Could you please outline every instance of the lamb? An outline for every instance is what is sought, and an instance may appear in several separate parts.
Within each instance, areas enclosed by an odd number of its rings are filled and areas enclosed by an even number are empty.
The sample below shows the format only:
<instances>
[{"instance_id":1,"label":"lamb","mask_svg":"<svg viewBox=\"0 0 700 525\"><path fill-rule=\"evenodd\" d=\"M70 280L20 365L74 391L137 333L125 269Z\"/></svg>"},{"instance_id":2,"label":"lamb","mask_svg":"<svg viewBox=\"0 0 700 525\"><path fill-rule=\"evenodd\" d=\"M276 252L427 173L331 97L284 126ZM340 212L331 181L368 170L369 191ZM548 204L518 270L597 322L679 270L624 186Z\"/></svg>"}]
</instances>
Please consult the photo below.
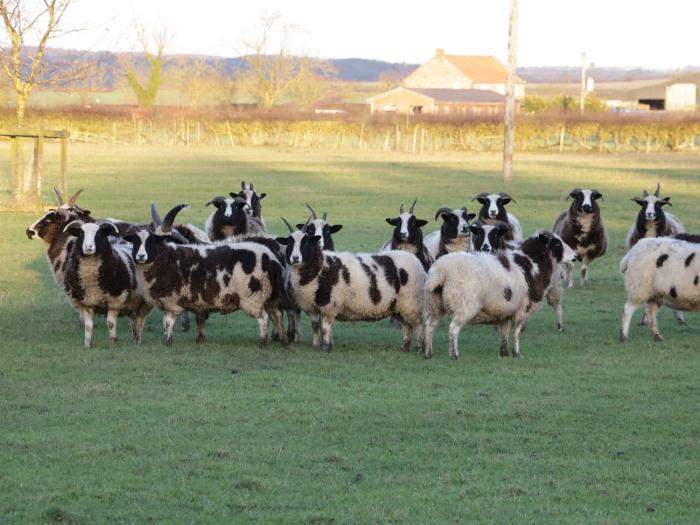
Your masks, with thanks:
<instances>
[{"instance_id":1,"label":"lamb","mask_svg":"<svg viewBox=\"0 0 700 525\"><path fill-rule=\"evenodd\" d=\"M512 324L513 334L512 357L520 357L520 332L527 321L540 307L555 274L556 264L574 259L575 253L557 236L542 230L521 243L520 248L495 255L479 252L449 254L439 259L430 270L425 287L425 300L427 311L425 322L425 359L432 358L432 336L443 315L449 314L452 318L449 328L450 341L449 348L450 358L459 358L458 337L463 324L493 324L499 326L501 335L500 356L508 356L508 337Z\"/></svg>"},{"instance_id":2,"label":"lamb","mask_svg":"<svg viewBox=\"0 0 700 525\"><path fill-rule=\"evenodd\" d=\"M693 238L682 234L681 238L660 237L640 239L621 260L620 269L624 276L627 299L622 315L620 337L621 342L627 342L629 338L629 329L632 315L642 304L646 304L645 312L655 342L664 340L658 329L657 314L659 307L663 304L675 310L686 311L700 311L700 250L696 243L684 239Z\"/></svg>"},{"instance_id":3,"label":"lamb","mask_svg":"<svg viewBox=\"0 0 700 525\"><path fill-rule=\"evenodd\" d=\"M471 199L478 201L482 206L479 211L478 218L485 224L493 224L497 221L503 222L509 225L510 231L505 240L522 240L522 230L518 219L512 214L505 210L505 206L515 199L506 193L502 192L495 194L491 194L483 192Z\"/></svg>"},{"instance_id":4,"label":"lamb","mask_svg":"<svg viewBox=\"0 0 700 525\"><path fill-rule=\"evenodd\" d=\"M434 260L427 248L423 242L423 236L421 228L427 224L426 220L416 218L413 212L417 199L415 199L408 212L404 212L403 203L401 204L398 217L394 218L386 218L386 222L395 227L391 240L386 242L380 250L380 253L397 250L405 251L414 255L418 258L426 271L430 268Z\"/></svg>"},{"instance_id":5,"label":"lamb","mask_svg":"<svg viewBox=\"0 0 700 525\"><path fill-rule=\"evenodd\" d=\"M84 343L86 348L91 348L93 332L93 313L106 314L110 340L112 344L117 344L117 319L119 315L128 315L131 321L134 344L140 344L145 318L151 309L140 292L137 283L134 262L131 256L131 246L117 238L119 233L115 225L108 221L99 221L95 223L87 223L80 220L74 220L65 226L64 232L76 239L66 261L64 288L69 300L75 309L82 313L84 325Z\"/></svg>"},{"instance_id":6,"label":"lamb","mask_svg":"<svg viewBox=\"0 0 700 525\"><path fill-rule=\"evenodd\" d=\"M630 199L641 206L636 221L629 230L626 241L626 245L628 250L632 248L640 238L654 237L673 236L685 232L683 225L679 219L670 213L665 213L662 208L664 205L672 206L670 202L670 197L659 199L660 187L659 183L653 195L649 195L647 191L643 189L643 198L635 197Z\"/></svg>"},{"instance_id":7,"label":"lamb","mask_svg":"<svg viewBox=\"0 0 700 525\"><path fill-rule=\"evenodd\" d=\"M470 221L476 217L476 214L467 212L467 207L456 209L442 207L436 211L435 220L442 217L443 223L441 228L425 237L424 244L427 249L434 260L448 253L468 251L470 242Z\"/></svg>"},{"instance_id":8,"label":"lamb","mask_svg":"<svg viewBox=\"0 0 700 525\"><path fill-rule=\"evenodd\" d=\"M313 326L314 332L321 330L323 351L330 352L333 344L332 329L334 321L375 321L392 315L400 321L403 327L402 351L409 351L414 330L419 350L423 346L422 313L422 292L426 275L423 265L416 256L404 251L394 250L376 255L361 253L323 251L320 246L320 235L308 236L304 231L294 230L284 218L289 231L288 237L278 237L277 241L286 247L285 257L291 271L290 278L295 297L302 310L312 317L319 315L321 320L320 326Z\"/></svg>"},{"instance_id":9,"label":"lamb","mask_svg":"<svg viewBox=\"0 0 700 525\"><path fill-rule=\"evenodd\" d=\"M124 238L133 244L132 252L136 265L137 278L147 302L164 311L164 344L172 345L172 331L176 316L186 310L195 312L197 327L197 342L205 342L204 324L210 312L230 313L240 308L258 321L260 347L267 346L269 318L273 320L283 344L288 343L278 306L284 287L283 269L272 251L259 243L247 242L194 245L178 245L172 242L172 226L177 213L189 205L181 204L169 211L154 233L142 228L132 231Z\"/></svg>"},{"instance_id":10,"label":"lamb","mask_svg":"<svg viewBox=\"0 0 700 525\"><path fill-rule=\"evenodd\" d=\"M306 225L302 224L297 224L297 228L301 230L304 229L308 236L313 236L318 235L322 238L319 240L322 250L335 251L334 244L332 237L332 234L336 233L342 229L344 225L330 225L327 220L327 212L324 212L321 219L318 218L316 213L312 207L307 203L305 203L306 207L310 210L312 219Z\"/></svg>"},{"instance_id":11,"label":"lamb","mask_svg":"<svg viewBox=\"0 0 700 525\"><path fill-rule=\"evenodd\" d=\"M260 218L252 216L245 210L249 207L246 200L232 193L230 198L219 196L209 201L206 205L212 205L217 209L206 219L205 228L208 238L212 241L219 241L227 239L234 241L242 240L248 237L263 236L267 235L267 228Z\"/></svg>"},{"instance_id":12,"label":"lamb","mask_svg":"<svg viewBox=\"0 0 700 525\"><path fill-rule=\"evenodd\" d=\"M599 206L596 201L603 195L595 189L583 189L577 188L572 190L567 198L572 197L573 201L569 209L561 214L554 223L553 231L560 236L566 244L573 248L582 264L580 286L588 287L588 267L592 261L604 255L606 251L608 241L607 232L603 223ZM573 286L573 263L568 263L564 266L569 289Z\"/></svg>"}]
</instances>

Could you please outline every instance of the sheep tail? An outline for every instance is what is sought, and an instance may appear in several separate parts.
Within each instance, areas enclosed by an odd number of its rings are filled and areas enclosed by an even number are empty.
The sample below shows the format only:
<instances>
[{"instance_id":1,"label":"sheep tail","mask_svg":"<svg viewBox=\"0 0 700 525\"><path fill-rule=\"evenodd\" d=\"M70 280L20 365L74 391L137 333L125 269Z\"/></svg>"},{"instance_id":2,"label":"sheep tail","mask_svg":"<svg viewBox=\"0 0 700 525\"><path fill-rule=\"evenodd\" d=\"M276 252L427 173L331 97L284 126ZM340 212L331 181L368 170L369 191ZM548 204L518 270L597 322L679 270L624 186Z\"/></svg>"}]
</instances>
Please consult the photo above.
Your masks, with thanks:
<instances>
[{"instance_id":1,"label":"sheep tail","mask_svg":"<svg viewBox=\"0 0 700 525\"><path fill-rule=\"evenodd\" d=\"M444 313L443 296L444 275L434 267L429 271L425 286L425 304L427 308L429 316L434 319L438 319L442 317Z\"/></svg>"}]
</instances>

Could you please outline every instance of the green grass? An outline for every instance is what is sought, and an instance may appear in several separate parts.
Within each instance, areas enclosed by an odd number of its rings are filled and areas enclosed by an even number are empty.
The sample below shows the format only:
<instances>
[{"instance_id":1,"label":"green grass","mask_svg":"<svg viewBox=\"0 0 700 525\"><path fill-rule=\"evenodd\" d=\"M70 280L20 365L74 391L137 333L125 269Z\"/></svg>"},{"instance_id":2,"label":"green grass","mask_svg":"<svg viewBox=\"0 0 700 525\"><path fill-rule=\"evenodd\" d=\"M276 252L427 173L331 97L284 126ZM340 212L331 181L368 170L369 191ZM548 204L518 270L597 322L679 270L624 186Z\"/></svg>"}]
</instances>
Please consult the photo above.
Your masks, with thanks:
<instances>
[{"instance_id":1,"label":"green grass","mask_svg":"<svg viewBox=\"0 0 700 525\"><path fill-rule=\"evenodd\" d=\"M698 523L700 370L698 355L700 317L690 314L688 329L681 331L666 308L659 315L665 342L653 345L647 329L633 325L629 346L617 343L624 289L617 269L627 228L639 208L628 199L653 186L657 177L689 230L700 231L697 203L700 198L700 156L517 156L512 207L527 232L551 225L572 186L595 186L604 193L603 212L611 237L609 253L591 266L592 288L566 291L567 333L557 334L553 312L547 305L531 320L522 338L523 360L499 359L497 339L491 327L465 327L460 340L461 360L449 361L445 326L436 333L434 360L399 352L400 332L383 322L337 325L332 355L310 350L308 321L304 325L304 342L286 350L274 344L266 351L256 349L256 322L240 313L210 318L208 344L195 346L193 334L176 333L172 349L160 345L160 313L151 313L141 348L129 344L126 323L120 323L121 347L109 348L103 319L96 325L94 350L84 350L77 319L49 274L42 245L23 236L33 215L2 214L0 233L0 523L243 523ZM185 200L194 205L181 218L202 224L208 212L203 203L250 180L269 195L263 202L269 228L282 233L281 214L296 223L306 218L304 200L346 227L335 237L338 248L374 251L391 233L384 220L418 195L417 214L429 219L441 205L462 206L479 191L502 191L497 155L357 156L263 150L110 148L70 145L70 189L87 188L80 202L96 215L146 221L152 199L162 210ZM56 152L48 146L47 180L56 172Z\"/></svg>"}]
</instances>

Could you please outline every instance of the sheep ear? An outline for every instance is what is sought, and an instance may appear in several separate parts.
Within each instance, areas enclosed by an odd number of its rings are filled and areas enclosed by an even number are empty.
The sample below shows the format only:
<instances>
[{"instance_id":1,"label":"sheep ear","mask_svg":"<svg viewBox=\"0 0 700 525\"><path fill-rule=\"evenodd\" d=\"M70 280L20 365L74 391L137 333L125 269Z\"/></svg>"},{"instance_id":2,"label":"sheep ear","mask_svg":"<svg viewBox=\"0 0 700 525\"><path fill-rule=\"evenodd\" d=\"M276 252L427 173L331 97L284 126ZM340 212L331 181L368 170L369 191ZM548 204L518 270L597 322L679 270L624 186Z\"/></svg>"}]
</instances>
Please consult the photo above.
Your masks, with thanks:
<instances>
[{"instance_id":1,"label":"sheep ear","mask_svg":"<svg viewBox=\"0 0 700 525\"><path fill-rule=\"evenodd\" d=\"M415 225L420 228L425 226L429 223L428 222L427 220L420 219L416 219L415 221Z\"/></svg>"},{"instance_id":2,"label":"sheep ear","mask_svg":"<svg viewBox=\"0 0 700 525\"><path fill-rule=\"evenodd\" d=\"M134 244L140 239L138 236L132 233L129 233L121 237L124 241Z\"/></svg>"},{"instance_id":3,"label":"sheep ear","mask_svg":"<svg viewBox=\"0 0 700 525\"><path fill-rule=\"evenodd\" d=\"M397 224L398 219L394 218L386 218L385 220L389 225L396 226Z\"/></svg>"},{"instance_id":4,"label":"sheep ear","mask_svg":"<svg viewBox=\"0 0 700 525\"><path fill-rule=\"evenodd\" d=\"M660 200L660 206L668 205L671 206L673 205L668 201L670 201L670 197L666 197L666 198Z\"/></svg>"},{"instance_id":5,"label":"sheep ear","mask_svg":"<svg viewBox=\"0 0 700 525\"><path fill-rule=\"evenodd\" d=\"M288 237L277 237L275 238L276 242L277 242L282 245L288 245L290 240Z\"/></svg>"},{"instance_id":6,"label":"sheep ear","mask_svg":"<svg viewBox=\"0 0 700 525\"><path fill-rule=\"evenodd\" d=\"M73 236L79 236L80 234L81 228L84 222L80 220L74 220L65 226L63 230L64 233L68 233Z\"/></svg>"},{"instance_id":7,"label":"sheep ear","mask_svg":"<svg viewBox=\"0 0 700 525\"><path fill-rule=\"evenodd\" d=\"M569 197L575 199L580 195L582 190L579 188L574 188L567 197L567 200Z\"/></svg>"},{"instance_id":8,"label":"sheep ear","mask_svg":"<svg viewBox=\"0 0 700 525\"><path fill-rule=\"evenodd\" d=\"M476 218L476 214L474 213L468 213L467 216L467 221L470 221Z\"/></svg>"},{"instance_id":9,"label":"sheep ear","mask_svg":"<svg viewBox=\"0 0 700 525\"><path fill-rule=\"evenodd\" d=\"M542 244L547 245L548 245L550 241L553 238L548 234L543 232L538 235L538 239Z\"/></svg>"},{"instance_id":10,"label":"sheep ear","mask_svg":"<svg viewBox=\"0 0 700 525\"><path fill-rule=\"evenodd\" d=\"M595 200L600 199L604 200L603 197L602 193L596 190L593 190L591 196L592 199Z\"/></svg>"},{"instance_id":11,"label":"sheep ear","mask_svg":"<svg viewBox=\"0 0 700 525\"><path fill-rule=\"evenodd\" d=\"M629 200L636 202L638 205L643 206L647 203L642 199L638 197L635 197Z\"/></svg>"},{"instance_id":12,"label":"sheep ear","mask_svg":"<svg viewBox=\"0 0 700 525\"><path fill-rule=\"evenodd\" d=\"M300 223L296 224L296 226L298 230L302 230L303 229L305 225L303 223Z\"/></svg>"},{"instance_id":13,"label":"sheep ear","mask_svg":"<svg viewBox=\"0 0 700 525\"><path fill-rule=\"evenodd\" d=\"M335 225L329 226L329 230L331 234L337 233L339 231L343 228L343 225L339 224L337 224Z\"/></svg>"},{"instance_id":14,"label":"sheep ear","mask_svg":"<svg viewBox=\"0 0 700 525\"><path fill-rule=\"evenodd\" d=\"M239 196L238 194L233 192L229 192L230 197L235 199L235 198Z\"/></svg>"},{"instance_id":15,"label":"sheep ear","mask_svg":"<svg viewBox=\"0 0 700 525\"><path fill-rule=\"evenodd\" d=\"M262 193L258 195L258 198L261 200L266 197L266 193Z\"/></svg>"},{"instance_id":16,"label":"sheep ear","mask_svg":"<svg viewBox=\"0 0 700 525\"><path fill-rule=\"evenodd\" d=\"M314 235L316 236L311 237L312 242L315 244L317 244L322 238L322 237L318 235Z\"/></svg>"}]
</instances>

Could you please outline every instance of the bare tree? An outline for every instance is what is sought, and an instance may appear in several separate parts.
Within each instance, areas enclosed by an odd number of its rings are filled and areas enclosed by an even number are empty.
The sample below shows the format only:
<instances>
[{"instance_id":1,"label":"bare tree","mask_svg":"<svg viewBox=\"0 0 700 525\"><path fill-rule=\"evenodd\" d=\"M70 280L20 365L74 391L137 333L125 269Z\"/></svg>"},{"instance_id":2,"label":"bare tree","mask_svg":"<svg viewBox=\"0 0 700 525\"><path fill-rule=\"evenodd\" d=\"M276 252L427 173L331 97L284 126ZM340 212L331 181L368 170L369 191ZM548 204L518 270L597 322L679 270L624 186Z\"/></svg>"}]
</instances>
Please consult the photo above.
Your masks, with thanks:
<instances>
[{"instance_id":1,"label":"bare tree","mask_svg":"<svg viewBox=\"0 0 700 525\"><path fill-rule=\"evenodd\" d=\"M153 107L159 89L163 81L163 67L165 62L164 51L167 46L169 39L168 31L164 28L147 35L145 28L138 26L137 31L137 39L142 48L148 71L146 75L146 79L142 81L139 77L138 68L133 60L125 59L123 65L127 81L134 93L141 108L149 109Z\"/></svg>"},{"instance_id":2,"label":"bare tree","mask_svg":"<svg viewBox=\"0 0 700 525\"><path fill-rule=\"evenodd\" d=\"M313 70L314 60L306 56L292 53L290 48L292 37L300 31L298 27L284 24L279 14L262 15L259 34L253 38L244 40L242 53L246 67L241 76L242 83L254 100L260 109L268 110L288 92L296 81L308 77L309 71Z\"/></svg>"},{"instance_id":3,"label":"bare tree","mask_svg":"<svg viewBox=\"0 0 700 525\"><path fill-rule=\"evenodd\" d=\"M45 60L46 47L49 40L65 33L59 27L68 8L74 2L70 0L43 0L39 1L23 0L0 0L0 13L7 35L8 42L4 44L0 53L0 66L10 81L16 97L16 118L18 126L23 124L27 101L31 92L40 82L46 65Z\"/></svg>"},{"instance_id":4,"label":"bare tree","mask_svg":"<svg viewBox=\"0 0 700 525\"><path fill-rule=\"evenodd\" d=\"M212 107L230 103L234 88L233 78L226 74L222 63L212 63L202 58L193 58L185 57L168 66L168 75L167 86L176 90L185 98L190 106L203 106Z\"/></svg>"},{"instance_id":5,"label":"bare tree","mask_svg":"<svg viewBox=\"0 0 700 525\"><path fill-rule=\"evenodd\" d=\"M288 97L299 109L311 109L319 101L328 95L330 88L330 81L336 74L335 68L327 61L316 60L310 63L308 67L298 73L295 79L288 88Z\"/></svg>"}]
</instances>

